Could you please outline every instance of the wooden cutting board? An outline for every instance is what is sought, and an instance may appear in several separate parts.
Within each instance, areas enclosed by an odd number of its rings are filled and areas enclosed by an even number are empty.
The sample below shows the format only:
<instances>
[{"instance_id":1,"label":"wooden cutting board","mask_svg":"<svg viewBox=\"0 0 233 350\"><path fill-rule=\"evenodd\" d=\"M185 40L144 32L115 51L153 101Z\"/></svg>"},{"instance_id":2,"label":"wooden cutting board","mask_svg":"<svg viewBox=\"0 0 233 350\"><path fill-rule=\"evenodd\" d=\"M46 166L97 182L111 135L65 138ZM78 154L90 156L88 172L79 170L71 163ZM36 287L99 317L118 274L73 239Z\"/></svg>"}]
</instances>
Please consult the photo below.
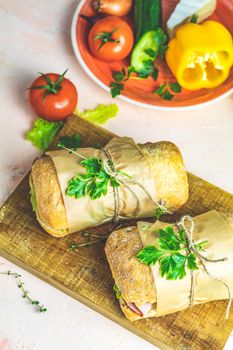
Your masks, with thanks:
<instances>
[{"instance_id":1,"label":"wooden cutting board","mask_svg":"<svg viewBox=\"0 0 233 350\"><path fill-rule=\"evenodd\" d=\"M28 176L26 176L2 207L0 215L0 254L15 263L112 320L152 343L163 349L188 350L222 350L233 326L233 312L231 312L230 319L225 321L225 313L226 301L211 302L201 306L196 306L184 311L164 317L143 320L132 323L125 319L120 309L112 289L113 283L110 270L104 252L104 242L85 248L81 248L76 252L71 252L67 246L72 242L83 242L82 234L78 233L59 239L50 237L38 224L32 211L29 198ZM185 213L196 215L213 208L225 212L233 212L233 196L189 173L190 197L188 203L177 213L168 219L173 220ZM96 142L103 146L113 137L112 133L87 122L73 115L68 121L54 142L61 136L78 132L82 139L82 146L93 146ZM113 225L109 224L88 231L105 234L113 229Z\"/></svg>"}]
</instances>

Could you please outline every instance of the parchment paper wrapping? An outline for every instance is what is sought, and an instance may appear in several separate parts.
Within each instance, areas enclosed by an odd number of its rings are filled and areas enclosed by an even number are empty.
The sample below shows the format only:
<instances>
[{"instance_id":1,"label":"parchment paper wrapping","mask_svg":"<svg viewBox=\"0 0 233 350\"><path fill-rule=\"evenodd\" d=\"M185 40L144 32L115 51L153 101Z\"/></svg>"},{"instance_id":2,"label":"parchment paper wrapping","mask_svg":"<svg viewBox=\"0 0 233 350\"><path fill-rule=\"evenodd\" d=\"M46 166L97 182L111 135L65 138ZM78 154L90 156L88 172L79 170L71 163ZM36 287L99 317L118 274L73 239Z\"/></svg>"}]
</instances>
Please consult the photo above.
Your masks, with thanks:
<instances>
[{"instance_id":1,"label":"parchment paper wrapping","mask_svg":"<svg viewBox=\"0 0 233 350\"><path fill-rule=\"evenodd\" d=\"M194 300L193 304L199 304L221 299L228 299L228 292L226 287L221 282L216 280L217 279L225 280L233 293L233 230L231 226L223 216L214 210L198 216L193 219L195 225L193 238L196 243L206 240L209 242L205 245L205 251L201 254L210 259L219 259L227 257L227 261L213 263L205 261L205 265L208 271L215 279L212 279L205 271L203 267L199 264L199 270L194 271ZM180 280L168 280L160 275L159 270L159 263L151 267L154 279L157 297L157 310L156 317L161 316L179 311L189 307L191 283L191 279L189 269L186 277ZM168 226L172 226L174 231L178 231L177 226L157 221L155 224L140 222L138 224L139 231L143 246L154 245L159 248L157 241L158 236L157 233L160 228L164 228Z\"/></svg>"},{"instance_id":2,"label":"parchment paper wrapping","mask_svg":"<svg viewBox=\"0 0 233 350\"><path fill-rule=\"evenodd\" d=\"M75 232L90 227L99 225L112 220L115 206L113 189L110 185L107 195L95 200L91 200L89 196L78 199L72 197L68 197L65 192L67 188L68 181L77 174L85 173L86 169L79 163L83 159L75 154L70 154L65 150L46 152L46 154L53 160L57 173L67 214L69 229L70 233ZM138 147L131 138L119 138L115 137L110 141L106 147L111 157L116 170L123 171L131 177L134 181L138 182L149 192L152 199L157 201L156 194L156 188L155 183L149 162L145 158ZM125 186L120 186L119 191L120 205L119 218L128 219L136 216L137 201L132 193ZM141 187L136 184L130 183L130 187L140 200L140 210L137 216L139 218L152 216L155 212L155 204ZM94 157L106 161L106 156L103 150L91 148L80 148L77 152L86 157Z\"/></svg>"}]
</instances>

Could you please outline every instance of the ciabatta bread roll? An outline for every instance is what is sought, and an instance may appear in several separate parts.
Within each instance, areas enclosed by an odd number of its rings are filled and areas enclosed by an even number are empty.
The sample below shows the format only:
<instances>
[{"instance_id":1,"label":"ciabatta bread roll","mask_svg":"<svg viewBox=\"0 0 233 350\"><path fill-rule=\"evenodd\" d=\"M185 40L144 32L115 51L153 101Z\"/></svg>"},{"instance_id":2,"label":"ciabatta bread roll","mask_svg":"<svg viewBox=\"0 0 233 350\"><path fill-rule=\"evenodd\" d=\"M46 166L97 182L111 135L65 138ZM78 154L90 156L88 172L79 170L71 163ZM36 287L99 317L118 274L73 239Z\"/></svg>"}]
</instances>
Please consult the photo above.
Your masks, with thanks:
<instances>
[{"instance_id":1,"label":"ciabatta bread roll","mask_svg":"<svg viewBox=\"0 0 233 350\"><path fill-rule=\"evenodd\" d=\"M113 232L108 239L105 247L105 251L114 281L121 294L121 298L119 300L120 306L124 314L129 320L134 321L142 318L149 317L146 311L145 315L139 307L150 304L150 306L156 303L156 294L153 277L150 267L141 263L136 257L137 253L144 248L137 227L130 227L127 229L123 228ZM155 310L150 311L150 316L155 316Z\"/></svg>"},{"instance_id":2,"label":"ciabatta bread roll","mask_svg":"<svg viewBox=\"0 0 233 350\"><path fill-rule=\"evenodd\" d=\"M167 142L151 143L141 144L137 146L147 161L152 173L156 192L156 200L161 201L165 204L167 209L172 212L180 208L188 200L188 185L186 172L182 157L178 148L173 143ZM31 194L33 206L38 220L42 227L50 234L56 237L61 237L71 233L67 216L67 208L65 207L64 196L62 193L56 168L50 155L46 155L35 161L32 167L30 179ZM82 199L76 199L77 213L77 220L82 218L82 211L79 210L79 204ZM90 209L94 211L96 202L93 201L88 204ZM83 229L87 228L89 223L84 223ZM109 221L113 218L104 218L105 222ZM96 226L102 222L96 222Z\"/></svg>"},{"instance_id":3,"label":"ciabatta bread roll","mask_svg":"<svg viewBox=\"0 0 233 350\"><path fill-rule=\"evenodd\" d=\"M144 264L135 257L143 248L143 244L139 232L138 226L133 226L131 227L119 229L113 232L108 238L105 247L105 251L106 255L118 293L118 297L121 309L127 318L131 321L152 317L156 317L156 304L157 300L156 287L156 282L153 276L152 271L150 266ZM229 236L232 236L233 230L233 213L218 213L229 225ZM224 257L225 252L223 247L222 252L219 252L218 257ZM222 244L221 237L221 232L218 228L219 239L220 245ZM232 264L227 269L230 276L232 273ZM223 291L226 296L226 300L228 295L227 290L223 287ZM221 272L221 261L218 266ZM213 295L212 297L210 301L215 300ZM208 241L206 251L208 253ZM218 287L222 287L220 282L220 286L218 283ZM214 295L214 291L210 293ZM206 288L208 288L208 282Z\"/></svg>"}]
</instances>

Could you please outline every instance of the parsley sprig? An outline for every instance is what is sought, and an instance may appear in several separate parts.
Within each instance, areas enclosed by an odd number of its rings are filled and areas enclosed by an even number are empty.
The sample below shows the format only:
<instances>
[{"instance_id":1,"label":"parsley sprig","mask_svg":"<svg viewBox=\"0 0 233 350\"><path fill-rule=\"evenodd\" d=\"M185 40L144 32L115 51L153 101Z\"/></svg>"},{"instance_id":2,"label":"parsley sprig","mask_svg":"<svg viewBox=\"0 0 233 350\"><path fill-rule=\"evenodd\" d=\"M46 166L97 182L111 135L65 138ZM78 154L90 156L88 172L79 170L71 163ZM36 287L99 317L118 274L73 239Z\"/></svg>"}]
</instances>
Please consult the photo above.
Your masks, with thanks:
<instances>
[{"instance_id":1,"label":"parsley sprig","mask_svg":"<svg viewBox=\"0 0 233 350\"><path fill-rule=\"evenodd\" d=\"M156 68L154 64L155 60L159 57L163 58L165 54L167 47L167 37L166 35L161 28L160 28L155 31L154 35L154 39L156 50L151 48L144 49L144 53L148 56L148 59L143 61L143 68L142 68L138 71L137 72L139 77L144 78L146 78L150 76L155 80L157 80L159 71L158 68Z\"/></svg>"},{"instance_id":2,"label":"parsley sprig","mask_svg":"<svg viewBox=\"0 0 233 350\"><path fill-rule=\"evenodd\" d=\"M161 207L157 207L155 211L155 216L158 221L161 217L162 216L164 215L166 211Z\"/></svg>"},{"instance_id":3,"label":"parsley sprig","mask_svg":"<svg viewBox=\"0 0 233 350\"><path fill-rule=\"evenodd\" d=\"M128 68L123 67L121 71L114 71L113 74L114 81L110 82L110 91L113 98L121 94L124 89L126 80L129 80L133 73L137 73L135 74L140 78L145 79L150 76L155 80L157 80L159 71L157 67L155 67L154 61L159 57L163 58L165 54L167 47L167 37L161 28L160 28L155 31L154 35L154 39L156 50L150 48L144 49L144 53L149 57L143 61L143 67L137 72L133 66L126 67Z\"/></svg>"},{"instance_id":4,"label":"parsley sprig","mask_svg":"<svg viewBox=\"0 0 233 350\"><path fill-rule=\"evenodd\" d=\"M168 40L167 36L161 28L158 28L155 33L154 38L157 47L156 54L155 58L157 58L159 55L162 59L164 56L168 46L167 44L167 40Z\"/></svg>"},{"instance_id":5,"label":"parsley sprig","mask_svg":"<svg viewBox=\"0 0 233 350\"><path fill-rule=\"evenodd\" d=\"M190 19L190 23L197 23L198 19L198 15L194 13L191 17Z\"/></svg>"},{"instance_id":6,"label":"parsley sprig","mask_svg":"<svg viewBox=\"0 0 233 350\"><path fill-rule=\"evenodd\" d=\"M171 226L166 227L168 228L158 230L158 236L159 234L158 242L159 248L153 245L148 246L143 249L137 254L137 258L143 263L147 265L154 265L158 262L160 266L160 272L161 276L169 280L183 279L187 275L187 270L198 270L199 268L197 264L196 257L194 253L189 252L188 247L188 243L186 239L184 230L181 230L176 234ZM208 241L204 241L194 245L197 250L203 250L203 245Z\"/></svg>"},{"instance_id":7,"label":"parsley sprig","mask_svg":"<svg viewBox=\"0 0 233 350\"><path fill-rule=\"evenodd\" d=\"M108 191L109 185L114 188L120 186L117 180L112 176L107 173L104 168L103 161L99 159L95 158L86 158L79 163L86 168L86 174L78 174L69 180L67 189L66 190L66 195L72 197L77 198L75 199L81 198L87 195L93 200L100 198L102 195L106 195Z\"/></svg>"},{"instance_id":8,"label":"parsley sprig","mask_svg":"<svg viewBox=\"0 0 233 350\"><path fill-rule=\"evenodd\" d=\"M77 148L81 145L81 138L79 134L74 134L70 136L64 136L60 138L57 144L58 147L66 150L70 153L74 154L82 158L80 164L86 169L86 173L77 174L72 178L68 181L68 185L66 191L66 195L78 199L88 195L93 200L97 199L107 194L109 186L114 188L120 186L120 184L115 177L108 174L105 168L102 160L92 157L86 158L81 154L77 152ZM108 164L111 169L112 167L111 160L108 160ZM119 172L125 176L131 177L121 171ZM101 145L94 145L93 148L99 148Z\"/></svg>"},{"instance_id":9,"label":"parsley sprig","mask_svg":"<svg viewBox=\"0 0 233 350\"><path fill-rule=\"evenodd\" d=\"M137 72L139 77L144 79L150 76L155 80L157 80L159 71L158 70L155 66L154 63L154 59L143 60L143 68L142 68ZM144 50L146 51L150 50L149 48L148 50Z\"/></svg>"},{"instance_id":10,"label":"parsley sprig","mask_svg":"<svg viewBox=\"0 0 233 350\"><path fill-rule=\"evenodd\" d=\"M114 79L115 80L111 82L109 86L112 97L113 98L114 98L122 93L121 92L124 90L124 84L130 77L135 70L133 66L126 67L128 68L123 67L121 71L114 71L112 75Z\"/></svg>"},{"instance_id":11,"label":"parsley sprig","mask_svg":"<svg viewBox=\"0 0 233 350\"><path fill-rule=\"evenodd\" d=\"M76 148L80 147L81 143L81 136L78 134L72 134L74 135L66 136L61 136L58 142L57 147L62 148L66 147L69 148Z\"/></svg>"},{"instance_id":12,"label":"parsley sprig","mask_svg":"<svg viewBox=\"0 0 233 350\"><path fill-rule=\"evenodd\" d=\"M182 90L180 85L176 82L172 83L161 84L159 88L154 91L153 93L159 95L162 99L167 100L172 100L174 96L173 92L174 93L180 93Z\"/></svg>"}]
</instances>

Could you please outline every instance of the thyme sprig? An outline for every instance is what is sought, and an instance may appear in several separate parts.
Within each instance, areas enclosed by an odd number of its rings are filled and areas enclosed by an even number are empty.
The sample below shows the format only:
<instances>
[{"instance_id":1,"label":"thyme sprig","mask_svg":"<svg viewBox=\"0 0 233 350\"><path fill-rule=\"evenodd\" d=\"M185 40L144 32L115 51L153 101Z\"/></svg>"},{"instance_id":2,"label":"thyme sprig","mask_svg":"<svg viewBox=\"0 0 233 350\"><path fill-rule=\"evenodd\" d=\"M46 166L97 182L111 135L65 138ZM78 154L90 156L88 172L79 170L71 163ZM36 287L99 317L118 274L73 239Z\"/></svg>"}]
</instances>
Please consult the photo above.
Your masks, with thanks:
<instances>
[{"instance_id":1,"label":"thyme sprig","mask_svg":"<svg viewBox=\"0 0 233 350\"><path fill-rule=\"evenodd\" d=\"M88 240L83 243L77 243L73 242L69 244L69 249L72 251L77 251L78 248L85 247L90 245L95 244L107 239L109 237L107 236L103 236L95 234L91 234L90 232L85 231L82 235ZM91 241L89 240L92 238L98 238L98 239Z\"/></svg>"},{"instance_id":2,"label":"thyme sprig","mask_svg":"<svg viewBox=\"0 0 233 350\"><path fill-rule=\"evenodd\" d=\"M85 239L86 237L86 241L79 243L73 242L69 244L69 247L70 251L77 251L78 249L79 248L89 246L98 243L107 239L112 231L107 235L102 236L104 235L93 234L87 231L84 231L82 234ZM114 231L118 229L123 225L121 224L114 229ZM89 240L92 238L98 238L94 240Z\"/></svg>"},{"instance_id":3,"label":"thyme sprig","mask_svg":"<svg viewBox=\"0 0 233 350\"><path fill-rule=\"evenodd\" d=\"M74 154L85 160L88 159L82 155L79 153L78 153L76 149L69 148L64 145L65 144L59 143L58 142L57 147L64 149L68 151L68 153L73 154Z\"/></svg>"},{"instance_id":4,"label":"thyme sprig","mask_svg":"<svg viewBox=\"0 0 233 350\"><path fill-rule=\"evenodd\" d=\"M36 309L41 313L43 313L47 311L47 308L43 305L37 300L32 299L29 295L29 292L25 289L24 284L25 284L22 280L21 275L16 272L13 272L9 270L7 271L0 271L0 274L3 275L13 276L16 280L17 278L18 288L20 288L21 289L23 298L27 299L30 304L35 306Z\"/></svg>"}]
</instances>

